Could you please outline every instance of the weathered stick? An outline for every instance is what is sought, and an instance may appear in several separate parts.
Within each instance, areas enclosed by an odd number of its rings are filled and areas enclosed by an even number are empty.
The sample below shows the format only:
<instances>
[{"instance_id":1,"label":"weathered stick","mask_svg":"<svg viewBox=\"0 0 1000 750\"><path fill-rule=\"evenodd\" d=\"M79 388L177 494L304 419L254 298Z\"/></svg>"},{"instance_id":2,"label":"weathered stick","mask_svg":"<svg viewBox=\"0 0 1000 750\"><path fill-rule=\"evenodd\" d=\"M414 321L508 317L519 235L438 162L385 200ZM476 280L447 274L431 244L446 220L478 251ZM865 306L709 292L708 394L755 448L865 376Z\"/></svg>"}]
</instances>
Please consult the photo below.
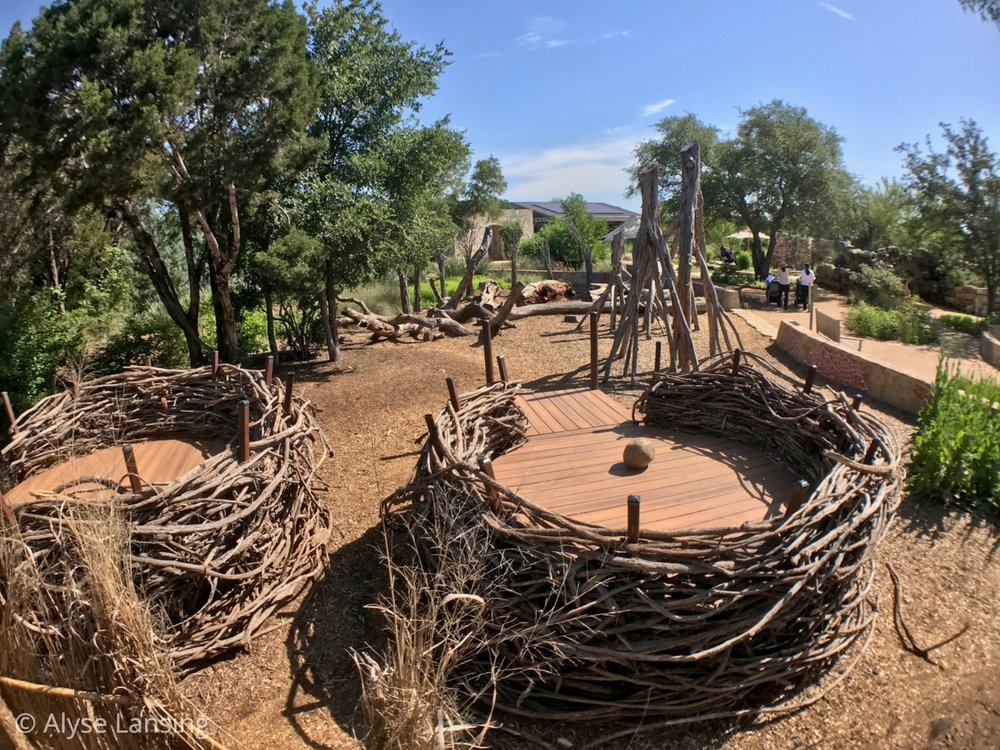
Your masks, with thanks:
<instances>
[{"instance_id":1,"label":"weathered stick","mask_svg":"<svg viewBox=\"0 0 1000 750\"><path fill-rule=\"evenodd\" d=\"M449 400L456 412L460 409L460 404L455 384L454 378L451 376L446 376L446 383L449 395Z\"/></svg>"},{"instance_id":2,"label":"weathered stick","mask_svg":"<svg viewBox=\"0 0 1000 750\"><path fill-rule=\"evenodd\" d=\"M18 428L16 422L16 416L11 403L8 392L5 391L1 393L4 406L9 422L9 433L12 437L18 434Z\"/></svg>"},{"instance_id":3,"label":"weathered stick","mask_svg":"<svg viewBox=\"0 0 1000 750\"><path fill-rule=\"evenodd\" d=\"M249 430L250 426L249 407L249 400L242 400L239 404L239 460L242 464L249 460L250 454L250 439Z\"/></svg>"},{"instance_id":4,"label":"weathered stick","mask_svg":"<svg viewBox=\"0 0 1000 750\"><path fill-rule=\"evenodd\" d=\"M589 312L590 330L590 390L598 390L598 333L599 317L597 312Z\"/></svg>"},{"instance_id":5,"label":"weathered stick","mask_svg":"<svg viewBox=\"0 0 1000 750\"><path fill-rule=\"evenodd\" d=\"M274 357L273 355L268 355L266 360L265 377L265 386L270 387L273 379Z\"/></svg>"},{"instance_id":6,"label":"weathered stick","mask_svg":"<svg viewBox=\"0 0 1000 750\"><path fill-rule=\"evenodd\" d=\"M496 359L501 382L505 383L509 382L505 359L503 355L497 355Z\"/></svg>"},{"instance_id":7,"label":"weathered stick","mask_svg":"<svg viewBox=\"0 0 1000 750\"><path fill-rule=\"evenodd\" d=\"M295 378L294 370L287 373L285 380L285 388L283 406L283 413L287 416L291 414L293 393L293 389Z\"/></svg>"}]
</instances>

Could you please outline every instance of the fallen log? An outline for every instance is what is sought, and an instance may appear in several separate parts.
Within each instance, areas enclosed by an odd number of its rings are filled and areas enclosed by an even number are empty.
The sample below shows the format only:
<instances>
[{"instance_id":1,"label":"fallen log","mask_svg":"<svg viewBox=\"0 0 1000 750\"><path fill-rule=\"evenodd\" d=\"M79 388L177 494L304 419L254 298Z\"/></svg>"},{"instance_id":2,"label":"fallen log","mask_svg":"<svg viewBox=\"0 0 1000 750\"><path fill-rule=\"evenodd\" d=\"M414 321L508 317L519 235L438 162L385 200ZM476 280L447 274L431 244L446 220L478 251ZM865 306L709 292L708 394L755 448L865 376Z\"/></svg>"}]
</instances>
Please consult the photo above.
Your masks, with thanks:
<instances>
[{"instance_id":1,"label":"fallen log","mask_svg":"<svg viewBox=\"0 0 1000 750\"><path fill-rule=\"evenodd\" d=\"M357 305L361 311L346 306L341 314L353 324L366 329L372 333L372 341L388 339L397 340L405 336L409 336L416 339L431 340L446 335L451 337L474 336L475 332L443 314L439 317L428 317L412 313L401 313L392 318L375 314L362 301L345 297L342 301Z\"/></svg>"}]
</instances>

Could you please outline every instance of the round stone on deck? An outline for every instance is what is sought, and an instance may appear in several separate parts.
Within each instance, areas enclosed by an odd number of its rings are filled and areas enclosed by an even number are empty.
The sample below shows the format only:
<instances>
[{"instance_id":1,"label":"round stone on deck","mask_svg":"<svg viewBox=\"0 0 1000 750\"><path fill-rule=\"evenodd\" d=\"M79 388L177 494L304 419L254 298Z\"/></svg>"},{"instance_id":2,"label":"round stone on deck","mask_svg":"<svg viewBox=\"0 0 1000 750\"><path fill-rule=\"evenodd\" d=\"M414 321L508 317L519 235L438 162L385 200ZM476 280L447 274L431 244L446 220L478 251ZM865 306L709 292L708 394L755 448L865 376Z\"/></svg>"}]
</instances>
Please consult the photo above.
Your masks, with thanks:
<instances>
[{"instance_id":1,"label":"round stone on deck","mask_svg":"<svg viewBox=\"0 0 1000 750\"><path fill-rule=\"evenodd\" d=\"M636 469L642 469L647 467L653 460L655 456L655 450L651 441L643 438L639 438L629 440L623 452L623 461L629 468Z\"/></svg>"}]
</instances>

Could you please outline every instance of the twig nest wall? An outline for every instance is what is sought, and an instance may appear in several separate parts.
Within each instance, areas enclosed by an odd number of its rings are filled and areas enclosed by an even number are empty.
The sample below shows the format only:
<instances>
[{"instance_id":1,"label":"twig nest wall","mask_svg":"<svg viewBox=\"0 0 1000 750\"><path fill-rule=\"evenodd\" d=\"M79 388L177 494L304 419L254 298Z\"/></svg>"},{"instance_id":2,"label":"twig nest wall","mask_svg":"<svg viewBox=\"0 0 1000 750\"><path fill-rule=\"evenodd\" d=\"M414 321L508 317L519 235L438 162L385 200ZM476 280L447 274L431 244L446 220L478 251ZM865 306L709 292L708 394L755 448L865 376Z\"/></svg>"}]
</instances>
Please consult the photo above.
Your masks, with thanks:
<instances>
[{"instance_id":1,"label":"twig nest wall","mask_svg":"<svg viewBox=\"0 0 1000 750\"><path fill-rule=\"evenodd\" d=\"M383 513L405 508L410 541L429 582L421 597L458 590L483 597L482 615L464 629L442 622L457 670L448 683L459 686L465 699L488 697L484 710L551 721L632 721L648 727L796 709L817 700L856 664L873 630L876 611L871 591L877 550L898 505L901 474L894 435L871 413L854 409L843 393L826 396L777 382L784 377L762 359L746 353L735 370L732 355L720 355L690 374L663 373L633 409L644 424L722 436L752 443L808 481L812 493L799 505L790 501L765 520L734 527L642 532L637 544L629 542L626 529L582 523L515 493L475 467L480 456L495 458L523 442L526 417L516 402L517 384L497 384L463 397L460 411L441 411L436 420L438 440L425 442L412 483L383 502ZM839 677L816 682L836 667ZM566 471L572 471L573 454L565 455ZM635 733L634 723L620 735Z\"/></svg>"},{"instance_id":2,"label":"twig nest wall","mask_svg":"<svg viewBox=\"0 0 1000 750\"><path fill-rule=\"evenodd\" d=\"M655 450L652 442L644 438L637 438L628 440L623 452L623 461L629 468L638 470L646 468L655 458Z\"/></svg>"},{"instance_id":3,"label":"twig nest wall","mask_svg":"<svg viewBox=\"0 0 1000 750\"><path fill-rule=\"evenodd\" d=\"M0 454L0 491L54 466L123 443L172 437L223 442L226 448L167 484L142 483L140 491L118 486L101 507L118 514L129 529L134 584L162 624L165 647L176 665L184 669L233 648L243 647L266 625L269 616L324 570L331 524L328 512L316 497L317 471L329 448L307 401L297 397L286 399L280 379L267 383L262 373L221 364L215 377L210 367L179 371L140 366L87 382L42 400L18 419L19 432ZM77 512L94 512L98 502L75 497L68 485L53 496L16 505L13 509L15 529L11 535L0 518L0 536L28 546L54 601L64 594L75 556L71 528ZM239 460L241 403L248 402L249 458ZM40 628L59 626L22 611L16 614ZM5 573L0 564L0 591Z\"/></svg>"}]
</instances>

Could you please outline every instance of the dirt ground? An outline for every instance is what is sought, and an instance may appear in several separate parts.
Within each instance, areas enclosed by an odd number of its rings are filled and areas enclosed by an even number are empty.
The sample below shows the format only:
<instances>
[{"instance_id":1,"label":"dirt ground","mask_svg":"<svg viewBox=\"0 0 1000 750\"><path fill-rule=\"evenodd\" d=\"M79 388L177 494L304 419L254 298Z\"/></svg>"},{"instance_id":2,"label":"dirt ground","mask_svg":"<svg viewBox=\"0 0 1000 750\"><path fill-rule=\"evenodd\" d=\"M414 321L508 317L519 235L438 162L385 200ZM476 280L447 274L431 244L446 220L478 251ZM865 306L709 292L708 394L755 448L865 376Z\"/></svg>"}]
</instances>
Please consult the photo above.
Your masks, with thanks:
<instances>
[{"instance_id":1,"label":"dirt ground","mask_svg":"<svg viewBox=\"0 0 1000 750\"><path fill-rule=\"evenodd\" d=\"M302 394L316 405L335 454L321 471L330 488L324 494L336 524L327 574L290 607L273 618L273 630L254 641L249 651L209 667L187 679L183 688L197 708L220 725L219 738L233 748L360 748L359 679L349 651L381 644L379 615L367 609L385 585L380 564L379 501L410 478L424 414L441 409L446 399L445 376L455 376L461 391L484 383L482 349L468 339L367 346L361 334L351 334L340 366L321 362L295 368ZM878 748L996 748L1000 740L1000 527L978 516L904 502L881 552L876 581L880 613L871 645L851 675L815 706L761 725L721 722L641 734L606 746L625 748ZM512 377L534 388L585 385L588 365L588 337L557 317L527 319L495 340L495 352L505 356ZM885 563L891 563L904 583L903 611L920 644L927 647L969 625L967 633L934 653L935 666L902 649L892 622L892 587ZM563 738L575 744L605 734L609 727L523 726L551 743ZM768 349L771 341L739 322L745 349L766 355L787 374L800 379L805 370ZM905 445L913 429L913 419L866 402L864 408L877 410ZM489 739L497 748L523 747L525 742L496 732ZM623 384L612 384L612 394L628 403L637 393ZM645 371L652 368L653 344L641 351ZM611 346L606 333L601 340L602 353Z\"/></svg>"}]
</instances>

